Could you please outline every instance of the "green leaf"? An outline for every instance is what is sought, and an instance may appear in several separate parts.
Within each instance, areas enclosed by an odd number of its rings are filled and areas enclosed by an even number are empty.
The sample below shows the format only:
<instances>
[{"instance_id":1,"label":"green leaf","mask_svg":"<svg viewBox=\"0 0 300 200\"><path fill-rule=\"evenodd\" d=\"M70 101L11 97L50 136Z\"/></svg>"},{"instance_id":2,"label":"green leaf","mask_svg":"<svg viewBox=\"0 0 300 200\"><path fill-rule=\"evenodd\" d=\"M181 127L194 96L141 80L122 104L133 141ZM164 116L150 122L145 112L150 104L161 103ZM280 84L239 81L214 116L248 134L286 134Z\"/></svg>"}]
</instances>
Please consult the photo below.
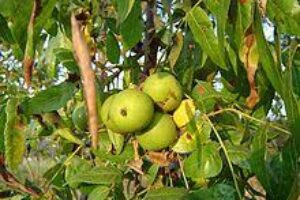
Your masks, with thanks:
<instances>
[{"instance_id":1,"label":"green leaf","mask_svg":"<svg viewBox=\"0 0 300 200\"><path fill-rule=\"evenodd\" d=\"M260 55L265 55L261 57L260 56L260 61L262 64L263 69L265 72L272 85L275 89L281 96L283 95L282 86L282 78L279 70L276 64L275 63L273 56L271 53L269 46L264 36L262 25L261 17L258 8L256 8L254 22L254 28L255 34L257 41L258 51Z\"/></svg>"},{"instance_id":2,"label":"green leaf","mask_svg":"<svg viewBox=\"0 0 300 200\"><path fill-rule=\"evenodd\" d=\"M53 86L45 90L40 92L35 96L32 98L25 100L20 106L21 110L26 114L28 115L35 114L39 114L53 111L57 110L66 105L67 102L73 97L75 90L75 86L74 84L66 82L56 86Z\"/></svg>"},{"instance_id":3,"label":"green leaf","mask_svg":"<svg viewBox=\"0 0 300 200\"><path fill-rule=\"evenodd\" d=\"M237 146L235 146L229 143L227 143L225 144L228 154L228 155L232 163L240 167L245 169L249 169L250 171L250 164L248 161L248 160L250 156L250 150L246 147L241 145Z\"/></svg>"},{"instance_id":4,"label":"green leaf","mask_svg":"<svg viewBox=\"0 0 300 200\"><path fill-rule=\"evenodd\" d=\"M250 163L252 171L254 172L259 180L263 186L267 191L270 191L271 187L270 186L270 182L265 162L267 146L266 147L267 139L267 130L266 128L262 128L255 135L251 144L251 152Z\"/></svg>"},{"instance_id":5,"label":"green leaf","mask_svg":"<svg viewBox=\"0 0 300 200\"><path fill-rule=\"evenodd\" d=\"M149 191L145 197L145 200L180 200L186 195L187 191L183 188L179 188L163 187L164 188L154 189Z\"/></svg>"},{"instance_id":6,"label":"green leaf","mask_svg":"<svg viewBox=\"0 0 300 200\"><path fill-rule=\"evenodd\" d=\"M35 24L35 32L36 36L40 36L39 35L44 27L51 17L53 11L57 2L57 0L48 0L47 3L42 5L42 9L41 9L40 13L36 19ZM38 38L40 37L35 37Z\"/></svg>"},{"instance_id":7,"label":"green leaf","mask_svg":"<svg viewBox=\"0 0 300 200\"><path fill-rule=\"evenodd\" d=\"M18 100L14 98L9 100L8 100L6 108L6 122L4 132L5 155L5 161L8 168L12 170L16 170L19 164L21 164L25 150L25 133L23 125L20 122L17 114L18 104Z\"/></svg>"},{"instance_id":8,"label":"green leaf","mask_svg":"<svg viewBox=\"0 0 300 200\"><path fill-rule=\"evenodd\" d=\"M3 105L2 108L0 105L0 152L2 155L5 151L4 140L4 133L6 121L6 109Z\"/></svg>"},{"instance_id":9,"label":"green leaf","mask_svg":"<svg viewBox=\"0 0 300 200\"><path fill-rule=\"evenodd\" d=\"M65 172L65 179L69 186L73 188L77 188L80 183L75 181L76 182L71 182L69 181L73 179L72 178L78 174L81 174L87 171L90 171L92 167L91 166L88 162L88 161L81 158L77 156L74 156L67 164Z\"/></svg>"},{"instance_id":10,"label":"green leaf","mask_svg":"<svg viewBox=\"0 0 300 200\"><path fill-rule=\"evenodd\" d=\"M108 60L112 63L117 63L119 62L120 52L120 48L118 42L113 33L114 32L109 31L107 35L106 42L106 53Z\"/></svg>"},{"instance_id":11,"label":"green leaf","mask_svg":"<svg viewBox=\"0 0 300 200\"><path fill-rule=\"evenodd\" d=\"M202 112L207 112L205 113L212 111L214 108L216 101L217 98L221 98L222 96L214 89L210 83L201 81L197 81L198 84L193 88L192 93L192 97L195 101L196 105Z\"/></svg>"},{"instance_id":12,"label":"green leaf","mask_svg":"<svg viewBox=\"0 0 300 200\"><path fill-rule=\"evenodd\" d=\"M6 42L10 44L14 43L14 41L13 37L11 33L11 31L8 26L6 19L0 14L0 28L1 26L0 33L0 39L1 39Z\"/></svg>"},{"instance_id":13,"label":"green leaf","mask_svg":"<svg viewBox=\"0 0 300 200\"><path fill-rule=\"evenodd\" d=\"M178 32L175 37L175 40L169 55L168 57L169 65L170 63L170 68L173 69L180 55L181 49L182 51L183 43L183 36L182 32Z\"/></svg>"},{"instance_id":14,"label":"green leaf","mask_svg":"<svg viewBox=\"0 0 300 200\"><path fill-rule=\"evenodd\" d=\"M200 189L192 192L184 198L182 199L187 200L235 200L236 198L236 194L235 190L231 185L223 184L218 184L206 189Z\"/></svg>"},{"instance_id":15,"label":"green leaf","mask_svg":"<svg viewBox=\"0 0 300 200\"><path fill-rule=\"evenodd\" d=\"M220 156L218 148L218 144L214 143L211 142L202 146L202 149L194 151L191 156L188 157L184 162L184 170L186 174L187 177L191 177L193 179L203 178L207 178L216 176L221 172L222 168L222 160Z\"/></svg>"},{"instance_id":16,"label":"green leaf","mask_svg":"<svg viewBox=\"0 0 300 200\"><path fill-rule=\"evenodd\" d=\"M117 8L119 20L121 23L126 20L133 7L135 3L135 0L118 0L117 3Z\"/></svg>"},{"instance_id":17,"label":"green leaf","mask_svg":"<svg viewBox=\"0 0 300 200\"><path fill-rule=\"evenodd\" d=\"M56 76L57 72L57 60L59 64L60 63L64 64L71 72L79 72L77 65L73 57L72 50L72 46L71 42L67 37L67 36L60 31L59 31L57 35L54 37L50 39L48 46L45 53L45 59L44 63L46 64L47 68L48 76L52 78ZM44 68L45 66L46 65L42 64L44 62L40 62L40 68ZM65 55L67 54L64 52L69 52L69 54ZM57 55L61 53L65 53L61 55ZM70 64L72 68L68 67Z\"/></svg>"},{"instance_id":18,"label":"green leaf","mask_svg":"<svg viewBox=\"0 0 300 200\"><path fill-rule=\"evenodd\" d=\"M130 49L136 45L142 37L142 33L143 29L142 23L140 17L141 19L141 8L140 1L138 0L136 1L135 1L134 5L130 13L127 18L124 22L120 24L120 32L123 39L124 48L127 50Z\"/></svg>"},{"instance_id":19,"label":"green leaf","mask_svg":"<svg viewBox=\"0 0 300 200\"><path fill-rule=\"evenodd\" d=\"M79 68L75 60L72 52L70 49L60 48L56 48L53 50L54 58L52 58L57 60L55 61L51 61L53 64L58 63L62 64L65 67L72 73L77 74L79 74ZM51 67L51 65L48 66Z\"/></svg>"},{"instance_id":20,"label":"green leaf","mask_svg":"<svg viewBox=\"0 0 300 200\"><path fill-rule=\"evenodd\" d=\"M146 178L147 186L151 186L154 182L157 176L158 170L159 172L160 167L159 165L153 164L148 170L145 176Z\"/></svg>"},{"instance_id":21,"label":"green leaf","mask_svg":"<svg viewBox=\"0 0 300 200\"><path fill-rule=\"evenodd\" d=\"M106 200L109 194L111 189L109 187L103 186L97 186L97 187L92 190L92 191L88 196L88 200Z\"/></svg>"},{"instance_id":22,"label":"green leaf","mask_svg":"<svg viewBox=\"0 0 300 200\"><path fill-rule=\"evenodd\" d=\"M60 169L63 167L61 163L59 163L55 165L50 167L43 175L43 179L44 178L49 181L51 180L51 185L56 187L57 188L63 189L65 183L64 178L64 171ZM36 164L39 166L41 164L40 162ZM41 170L39 169L39 167L37 171Z\"/></svg>"},{"instance_id":23,"label":"green leaf","mask_svg":"<svg viewBox=\"0 0 300 200\"><path fill-rule=\"evenodd\" d=\"M251 24L253 20L252 8L253 2L251 1L247 1L243 3L242 3L239 1L238 0L235 10L236 19L235 22L235 27L234 34L233 34L236 47L240 47L246 31L249 27Z\"/></svg>"},{"instance_id":24,"label":"green leaf","mask_svg":"<svg viewBox=\"0 0 300 200\"><path fill-rule=\"evenodd\" d=\"M172 150L178 153L187 153L191 152L197 148L196 140L195 136L187 132L184 133L184 134L180 136L180 137L177 141L175 145L173 146Z\"/></svg>"},{"instance_id":25,"label":"green leaf","mask_svg":"<svg viewBox=\"0 0 300 200\"><path fill-rule=\"evenodd\" d=\"M205 11L200 8L200 7L196 7L189 11L187 15L187 20L188 24L192 31L194 37L196 41L201 47L206 54L210 57L212 61L222 68L227 70L226 64L224 59L225 57L223 52L219 47L218 41L217 38L214 33L212 25L209 18L205 12Z\"/></svg>"},{"instance_id":26,"label":"green leaf","mask_svg":"<svg viewBox=\"0 0 300 200\"><path fill-rule=\"evenodd\" d=\"M31 13L33 4L33 0L25 0L21 1L17 0L9 0L11 1L4 0L0 0L0 14L2 14L5 18L9 18L12 25L10 26L11 32L13 36L15 41L17 41L17 45L24 51L26 42L26 37L24 37L24 33L28 32L27 31L27 27Z\"/></svg>"},{"instance_id":27,"label":"green leaf","mask_svg":"<svg viewBox=\"0 0 300 200\"><path fill-rule=\"evenodd\" d=\"M60 128L62 129L58 129L52 134L57 135L58 135L67 140L71 142L79 145L83 145L83 143L80 139L73 135L70 129L68 128Z\"/></svg>"},{"instance_id":28,"label":"green leaf","mask_svg":"<svg viewBox=\"0 0 300 200\"><path fill-rule=\"evenodd\" d=\"M123 135L116 133L115 133L110 130L108 130L108 135L112 143L113 144L117 155L120 154L123 149L125 138L124 140L124 135Z\"/></svg>"},{"instance_id":29,"label":"green leaf","mask_svg":"<svg viewBox=\"0 0 300 200\"><path fill-rule=\"evenodd\" d=\"M286 0L284 1L278 0L267 1L267 12L268 16L272 19L279 28L281 32L295 35L300 36L300 8L299 1L295 0Z\"/></svg>"},{"instance_id":30,"label":"green leaf","mask_svg":"<svg viewBox=\"0 0 300 200\"><path fill-rule=\"evenodd\" d=\"M210 141L211 127L209 123L205 120L204 121L201 114L197 119L196 117L196 122L197 132L199 135L198 137L202 145L203 144L208 143Z\"/></svg>"},{"instance_id":31,"label":"green leaf","mask_svg":"<svg viewBox=\"0 0 300 200\"><path fill-rule=\"evenodd\" d=\"M107 151L103 150L99 150L95 151L95 156L96 154L97 158L103 161L108 161L112 163L120 164L124 164L123 165L134 159L134 150L132 145L126 145L123 151L118 155L114 155L111 153Z\"/></svg>"},{"instance_id":32,"label":"green leaf","mask_svg":"<svg viewBox=\"0 0 300 200\"><path fill-rule=\"evenodd\" d=\"M224 39L225 37L225 33L226 25L228 18L228 13L231 0L205 0L204 2L210 11L216 16L217 20L217 30L219 46L222 52L223 48L224 50L225 43Z\"/></svg>"},{"instance_id":33,"label":"green leaf","mask_svg":"<svg viewBox=\"0 0 300 200\"><path fill-rule=\"evenodd\" d=\"M234 50L230 45L228 42L225 47L228 54L229 60L234 72L237 77L238 74L238 67L237 60L237 56Z\"/></svg>"},{"instance_id":34,"label":"green leaf","mask_svg":"<svg viewBox=\"0 0 300 200\"><path fill-rule=\"evenodd\" d=\"M95 167L87 171L81 171L77 173L73 176L69 178L67 182L71 185L83 183L90 184L94 184L109 185L116 184L120 183L122 179L122 175L121 171L111 166L109 167Z\"/></svg>"}]
</instances>

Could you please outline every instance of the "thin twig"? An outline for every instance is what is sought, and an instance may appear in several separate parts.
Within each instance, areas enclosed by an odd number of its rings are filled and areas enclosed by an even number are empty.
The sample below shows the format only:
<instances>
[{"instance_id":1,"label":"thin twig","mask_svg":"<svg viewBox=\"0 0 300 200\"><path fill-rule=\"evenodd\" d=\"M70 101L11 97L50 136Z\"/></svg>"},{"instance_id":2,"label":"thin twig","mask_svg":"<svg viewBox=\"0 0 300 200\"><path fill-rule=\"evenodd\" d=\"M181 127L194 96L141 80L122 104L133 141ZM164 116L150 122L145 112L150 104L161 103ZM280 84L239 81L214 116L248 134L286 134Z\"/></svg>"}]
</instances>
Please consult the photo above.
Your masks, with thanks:
<instances>
[{"instance_id":1,"label":"thin twig","mask_svg":"<svg viewBox=\"0 0 300 200\"><path fill-rule=\"evenodd\" d=\"M221 114L225 112L230 112L235 113L242 116L242 117L246 118L250 120L252 120L261 124L266 125L267 123L267 122L256 118L249 115L233 108L227 108L223 109L210 113L205 116L210 117ZM287 130L280 127L272 124L268 124L268 126L277 130L281 132L286 134L291 135L291 133Z\"/></svg>"},{"instance_id":2,"label":"thin twig","mask_svg":"<svg viewBox=\"0 0 300 200\"><path fill-rule=\"evenodd\" d=\"M180 168L182 174L186 189L189 190L189 185L186 177L185 174L184 169L183 171L183 166L182 162L180 158L178 158L178 161Z\"/></svg>"},{"instance_id":3,"label":"thin twig","mask_svg":"<svg viewBox=\"0 0 300 200\"><path fill-rule=\"evenodd\" d=\"M15 176L6 169L3 155L0 155L0 166L1 170L0 174L4 183L9 187L13 189L14 190L31 195L32 197L36 198L40 197L40 193L38 192L34 189L28 186L23 185Z\"/></svg>"}]
</instances>

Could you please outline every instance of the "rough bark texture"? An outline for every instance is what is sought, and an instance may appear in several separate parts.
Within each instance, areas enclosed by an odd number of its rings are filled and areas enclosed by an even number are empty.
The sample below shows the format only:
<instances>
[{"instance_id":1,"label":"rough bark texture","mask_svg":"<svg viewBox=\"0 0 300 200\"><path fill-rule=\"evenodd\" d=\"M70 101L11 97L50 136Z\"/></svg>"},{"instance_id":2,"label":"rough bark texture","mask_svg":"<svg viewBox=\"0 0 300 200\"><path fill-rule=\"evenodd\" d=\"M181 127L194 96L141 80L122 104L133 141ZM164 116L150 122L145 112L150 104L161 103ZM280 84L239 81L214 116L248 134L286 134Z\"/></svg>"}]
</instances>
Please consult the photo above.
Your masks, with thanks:
<instances>
[{"instance_id":1,"label":"rough bark texture","mask_svg":"<svg viewBox=\"0 0 300 200\"><path fill-rule=\"evenodd\" d=\"M149 70L154 67L156 66L157 62L158 40L156 36L155 30L154 19L156 7L156 0L150 0L147 2L146 15L147 19L146 20L146 35L144 43L145 62L144 69L144 74L149 74Z\"/></svg>"},{"instance_id":2,"label":"rough bark texture","mask_svg":"<svg viewBox=\"0 0 300 200\"><path fill-rule=\"evenodd\" d=\"M78 65L80 69L81 77L88 113L88 119L89 129L92 139L92 147L97 149L98 141L98 121L96 93L95 74L91 67L91 60L89 52L88 47L82 33L80 24L76 19L73 13L71 17L72 33L72 40L75 58L76 58Z\"/></svg>"}]
</instances>

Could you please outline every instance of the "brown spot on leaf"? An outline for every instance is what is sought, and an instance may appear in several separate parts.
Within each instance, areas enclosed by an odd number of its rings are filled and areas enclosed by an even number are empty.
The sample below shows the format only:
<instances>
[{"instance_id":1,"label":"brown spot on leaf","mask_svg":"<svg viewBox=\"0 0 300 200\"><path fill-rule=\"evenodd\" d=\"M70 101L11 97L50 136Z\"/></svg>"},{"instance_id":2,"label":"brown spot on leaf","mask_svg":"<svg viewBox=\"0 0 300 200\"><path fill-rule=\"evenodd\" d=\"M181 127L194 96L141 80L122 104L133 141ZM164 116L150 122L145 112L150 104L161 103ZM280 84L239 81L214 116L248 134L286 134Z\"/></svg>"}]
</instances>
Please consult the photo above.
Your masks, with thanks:
<instances>
[{"instance_id":1,"label":"brown spot on leaf","mask_svg":"<svg viewBox=\"0 0 300 200\"><path fill-rule=\"evenodd\" d=\"M246 106L251 109L253 109L258 102L259 102L260 98L256 89L255 78L255 74L258 66L259 56L257 48L256 39L254 34L253 33L252 26L250 26L246 32L240 51L240 58L243 63L245 68L247 72L247 78L249 83L250 89L250 93L247 99Z\"/></svg>"},{"instance_id":2,"label":"brown spot on leaf","mask_svg":"<svg viewBox=\"0 0 300 200\"><path fill-rule=\"evenodd\" d=\"M188 133L187 132L186 137L188 140L192 140L193 139L191 135Z\"/></svg>"},{"instance_id":3,"label":"brown spot on leaf","mask_svg":"<svg viewBox=\"0 0 300 200\"><path fill-rule=\"evenodd\" d=\"M205 88L201 85L199 85L197 89L199 90L197 91L201 94L199 95L204 95L205 93Z\"/></svg>"}]
</instances>

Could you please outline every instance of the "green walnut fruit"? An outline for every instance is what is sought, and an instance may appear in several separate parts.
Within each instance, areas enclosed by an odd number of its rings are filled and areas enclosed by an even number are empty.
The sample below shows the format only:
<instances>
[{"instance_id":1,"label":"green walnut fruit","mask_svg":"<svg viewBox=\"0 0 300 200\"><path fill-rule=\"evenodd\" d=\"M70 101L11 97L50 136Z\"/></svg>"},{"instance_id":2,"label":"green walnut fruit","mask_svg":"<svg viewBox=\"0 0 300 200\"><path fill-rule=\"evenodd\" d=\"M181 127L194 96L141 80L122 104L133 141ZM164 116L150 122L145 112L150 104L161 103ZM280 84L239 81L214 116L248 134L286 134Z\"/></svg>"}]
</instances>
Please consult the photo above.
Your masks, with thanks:
<instances>
[{"instance_id":1,"label":"green walnut fruit","mask_svg":"<svg viewBox=\"0 0 300 200\"><path fill-rule=\"evenodd\" d=\"M100 116L102 121L105 125L107 127L114 127L117 125L112 124L112 122L113 121L109 120L109 111L111 104L114 99L116 95L116 94L109 96L104 102L101 108Z\"/></svg>"},{"instance_id":2,"label":"green walnut fruit","mask_svg":"<svg viewBox=\"0 0 300 200\"><path fill-rule=\"evenodd\" d=\"M72 113L72 121L76 128L77 129L82 131L86 129L87 127L88 121L87 110L84 102L82 102L77 105Z\"/></svg>"},{"instance_id":3,"label":"green walnut fruit","mask_svg":"<svg viewBox=\"0 0 300 200\"><path fill-rule=\"evenodd\" d=\"M151 96L155 103L157 103L163 110L167 112L175 110L180 104L183 94L180 84L174 76L167 72L158 72L148 77L145 81L143 87L143 91L149 95L150 96Z\"/></svg>"},{"instance_id":4,"label":"green walnut fruit","mask_svg":"<svg viewBox=\"0 0 300 200\"><path fill-rule=\"evenodd\" d=\"M139 131L147 127L151 121L154 114L154 104L151 98L146 94L136 89L127 89L115 95L109 106L106 120L106 124L107 128L115 132L120 133L129 133ZM106 110L102 112L107 112Z\"/></svg>"},{"instance_id":5,"label":"green walnut fruit","mask_svg":"<svg viewBox=\"0 0 300 200\"><path fill-rule=\"evenodd\" d=\"M157 112L158 113L155 113L154 117L150 125L142 133L138 134L137 135L136 137L139 143L142 147L143 149L148 150L157 151L167 147L174 143L177 137L177 133L176 126L172 119L170 115Z\"/></svg>"}]
</instances>

